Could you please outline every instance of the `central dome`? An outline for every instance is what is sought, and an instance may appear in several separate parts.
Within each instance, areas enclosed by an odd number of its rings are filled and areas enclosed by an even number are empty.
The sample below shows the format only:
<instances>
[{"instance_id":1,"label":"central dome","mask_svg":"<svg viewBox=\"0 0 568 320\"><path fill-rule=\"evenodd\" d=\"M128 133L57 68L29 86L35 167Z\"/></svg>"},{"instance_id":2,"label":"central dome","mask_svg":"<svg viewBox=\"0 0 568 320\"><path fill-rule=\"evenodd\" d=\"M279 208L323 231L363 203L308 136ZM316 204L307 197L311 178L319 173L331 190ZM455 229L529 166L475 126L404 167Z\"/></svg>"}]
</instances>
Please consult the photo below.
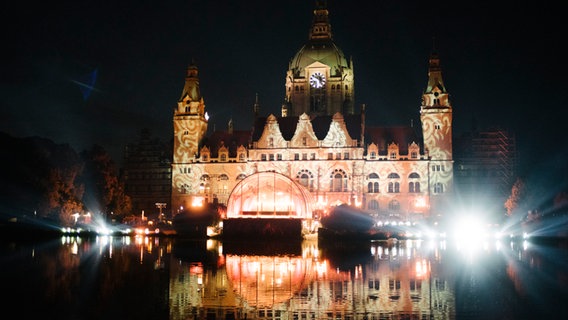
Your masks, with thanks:
<instances>
[{"instance_id":1,"label":"central dome","mask_svg":"<svg viewBox=\"0 0 568 320\"><path fill-rule=\"evenodd\" d=\"M308 41L295 55L290 64L290 68L295 71L296 75L300 76L304 76L304 72L305 68L311 65L315 62L319 62L328 66L333 76L338 75L340 71L346 68L350 68L348 62L342 50L330 39L322 40L318 39Z\"/></svg>"}]
</instances>

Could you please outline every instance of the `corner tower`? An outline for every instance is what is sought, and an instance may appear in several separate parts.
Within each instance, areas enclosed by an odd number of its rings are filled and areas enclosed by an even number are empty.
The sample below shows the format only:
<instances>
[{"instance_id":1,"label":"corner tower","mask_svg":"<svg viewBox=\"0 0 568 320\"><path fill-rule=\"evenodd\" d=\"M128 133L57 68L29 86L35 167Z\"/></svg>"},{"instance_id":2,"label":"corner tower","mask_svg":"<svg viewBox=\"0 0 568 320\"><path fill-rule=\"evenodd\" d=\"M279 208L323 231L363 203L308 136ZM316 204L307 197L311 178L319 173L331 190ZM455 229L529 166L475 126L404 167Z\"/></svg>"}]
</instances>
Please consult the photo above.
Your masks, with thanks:
<instances>
[{"instance_id":1,"label":"corner tower","mask_svg":"<svg viewBox=\"0 0 568 320\"><path fill-rule=\"evenodd\" d=\"M185 80L185 84L180 99L178 100L177 107L174 111L173 125L174 129L174 152L173 159L174 163L179 163L188 162L198 153L198 146L201 139L205 134L207 130L208 116L205 110L205 105L200 93L199 86L198 67L193 63L188 66Z\"/></svg>"},{"instance_id":2,"label":"corner tower","mask_svg":"<svg viewBox=\"0 0 568 320\"><path fill-rule=\"evenodd\" d=\"M354 114L354 86L353 63L346 59L342 51L333 41L326 0L317 0L312 25L309 34L309 38L305 45L298 51L290 62L286 77L285 89L286 87L285 101L282 107L282 116L299 116L305 113L311 115L333 115L338 112L345 114Z\"/></svg>"},{"instance_id":3,"label":"corner tower","mask_svg":"<svg viewBox=\"0 0 568 320\"><path fill-rule=\"evenodd\" d=\"M198 152L199 143L206 133L208 124L208 116L205 110L205 104L203 98L200 93L199 85L198 68L193 62L188 66L185 80L185 84L180 98L177 103L177 107L174 109L173 124L174 137L173 144L172 185L172 208L174 212L180 207L184 205L181 201L180 195L189 192L187 189L191 184L187 181L190 168L188 164L193 163Z\"/></svg>"},{"instance_id":4,"label":"corner tower","mask_svg":"<svg viewBox=\"0 0 568 320\"><path fill-rule=\"evenodd\" d=\"M430 162L429 171L430 191L431 196L432 212L441 211L445 205L448 205L449 196L453 190L453 172L452 137L452 108L449 98L449 94L446 89L443 81L439 58L437 53L433 52L429 59L428 82L427 87L422 96L422 103L420 114L425 149L429 157Z\"/></svg>"}]
</instances>

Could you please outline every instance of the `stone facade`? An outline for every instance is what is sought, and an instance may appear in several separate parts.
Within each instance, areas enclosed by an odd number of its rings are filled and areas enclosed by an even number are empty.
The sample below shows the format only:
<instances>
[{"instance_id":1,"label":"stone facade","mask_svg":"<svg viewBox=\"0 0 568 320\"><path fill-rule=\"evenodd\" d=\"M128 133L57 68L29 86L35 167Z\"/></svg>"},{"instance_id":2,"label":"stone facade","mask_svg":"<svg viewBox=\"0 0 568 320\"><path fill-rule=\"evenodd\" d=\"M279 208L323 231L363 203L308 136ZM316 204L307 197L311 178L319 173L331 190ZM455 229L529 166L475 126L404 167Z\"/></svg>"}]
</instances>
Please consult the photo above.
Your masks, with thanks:
<instances>
[{"instance_id":1,"label":"stone facade","mask_svg":"<svg viewBox=\"0 0 568 320\"><path fill-rule=\"evenodd\" d=\"M231 122L227 128L206 135L207 123L204 100L199 93L197 67L191 64L182 95L174 112L174 143L172 171L172 209L174 214L194 205L206 202L216 202L228 205L228 215L237 216L243 212L263 212L268 218L270 209L279 217L300 201L308 206L308 218L325 216L335 205L348 204L361 209L378 218L412 220L444 213L453 190L452 128L452 108L442 78L439 58L435 53L430 56L427 87L422 96L420 111L421 126L382 127L367 120L364 104L357 112L353 106L355 81L352 61L348 61L333 41L326 7L318 1L309 39L291 60L285 81L286 94L280 117L272 114L265 117L258 116L258 103L250 109L256 115L252 130L242 131L234 130ZM304 189L293 199L283 191L298 186ZM262 173L271 172L279 176L272 182ZM260 198L267 190L274 192L270 200ZM249 195L246 201L242 198L244 185ZM257 185L252 184L255 175L259 175ZM289 209L282 209L282 201L288 204Z\"/></svg>"}]
</instances>

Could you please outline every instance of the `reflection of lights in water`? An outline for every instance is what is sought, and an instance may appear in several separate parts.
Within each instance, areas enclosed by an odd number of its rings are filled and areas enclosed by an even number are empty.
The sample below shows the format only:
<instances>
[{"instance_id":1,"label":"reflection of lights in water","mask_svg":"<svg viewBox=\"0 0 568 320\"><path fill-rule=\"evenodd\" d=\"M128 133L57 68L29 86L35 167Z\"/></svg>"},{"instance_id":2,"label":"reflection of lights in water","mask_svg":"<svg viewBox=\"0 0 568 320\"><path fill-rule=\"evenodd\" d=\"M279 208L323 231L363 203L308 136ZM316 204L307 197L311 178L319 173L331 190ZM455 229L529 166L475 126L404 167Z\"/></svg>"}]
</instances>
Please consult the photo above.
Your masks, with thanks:
<instances>
[{"instance_id":1,"label":"reflection of lights in water","mask_svg":"<svg viewBox=\"0 0 568 320\"><path fill-rule=\"evenodd\" d=\"M424 259L420 259L422 260L417 260L415 263L415 268L416 276L419 280L420 279L427 277L429 274L429 262Z\"/></svg>"}]
</instances>

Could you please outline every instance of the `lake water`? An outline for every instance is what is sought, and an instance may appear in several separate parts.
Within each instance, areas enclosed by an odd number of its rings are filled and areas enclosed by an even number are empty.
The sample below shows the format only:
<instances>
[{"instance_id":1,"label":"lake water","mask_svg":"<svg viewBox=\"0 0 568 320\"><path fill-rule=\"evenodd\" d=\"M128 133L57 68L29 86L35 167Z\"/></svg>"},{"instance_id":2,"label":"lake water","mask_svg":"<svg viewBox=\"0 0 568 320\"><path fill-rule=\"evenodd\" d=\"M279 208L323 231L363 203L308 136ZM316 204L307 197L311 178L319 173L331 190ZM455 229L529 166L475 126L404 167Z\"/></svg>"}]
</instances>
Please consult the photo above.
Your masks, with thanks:
<instances>
[{"instance_id":1,"label":"lake water","mask_svg":"<svg viewBox=\"0 0 568 320\"><path fill-rule=\"evenodd\" d=\"M304 319L564 319L568 316L568 249L567 241L540 243L528 241L489 240L470 243L459 243L446 240L430 240L339 242L330 243L314 240L282 243L270 242L257 243L183 240L178 238L140 237L66 237L29 241L1 240L1 279L3 295L3 313L15 319Z\"/></svg>"}]
</instances>

